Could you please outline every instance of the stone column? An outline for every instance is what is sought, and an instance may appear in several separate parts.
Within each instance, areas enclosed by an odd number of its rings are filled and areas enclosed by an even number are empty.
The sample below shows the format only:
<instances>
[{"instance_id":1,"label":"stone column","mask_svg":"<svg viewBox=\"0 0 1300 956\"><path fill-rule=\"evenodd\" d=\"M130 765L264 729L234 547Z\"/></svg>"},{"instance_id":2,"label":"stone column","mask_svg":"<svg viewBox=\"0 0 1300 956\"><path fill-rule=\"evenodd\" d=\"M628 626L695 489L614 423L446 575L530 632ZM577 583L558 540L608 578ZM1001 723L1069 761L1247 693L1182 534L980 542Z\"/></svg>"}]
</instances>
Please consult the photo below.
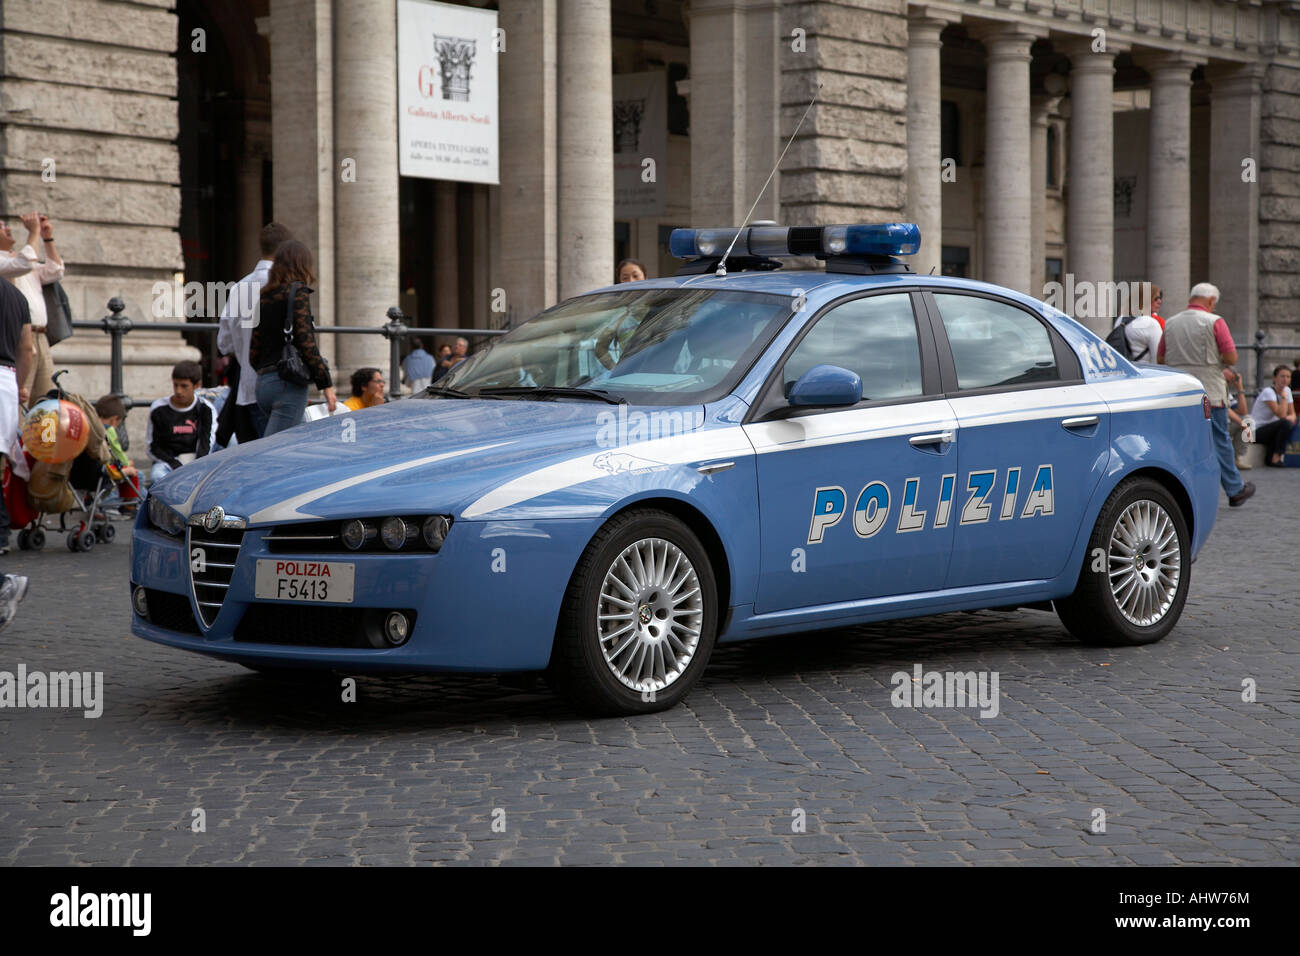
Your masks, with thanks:
<instances>
[{"instance_id":1,"label":"stone column","mask_svg":"<svg viewBox=\"0 0 1300 956\"><path fill-rule=\"evenodd\" d=\"M1036 35L1019 23L978 28L971 33L985 45L987 56L984 198L983 279L1024 292L1031 292L1031 228L1032 208L1030 162L1030 48Z\"/></svg>"},{"instance_id":2,"label":"stone column","mask_svg":"<svg viewBox=\"0 0 1300 956\"><path fill-rule=\"evenodd\" d=\"M351 0L335 4L335 64L334 87L335 129L333 175L335 180L336 240L338 251L335 260L336 322L341 325L383 326L387 308L399 304L399 232L396 45L396 0ZM337 344L337 381L362 366L388 367L389 343L380 335L346 335Z\"/></svg>"},{"instance_id":3,"label":"stone column","mask_svg":"<svg viewBox=\"0 0 1300 956\"><path fill-rule=\"evenodd\" d=\"M1257 326L1259 193L1257 177L1259 159L1260 87L1262 67L1252 65L1241 67L1211 67L1207 72L1211 88L1209 195L1209 277L1195 277L1193 281L1210 281L1220 288L1219 313L1225 316L1236 342L1251 342Z\"/></svg>"},{"instance_id":4,"label":"stone column","mask_svg":"<svg viewBox=\"0 0 1300 956\"><path fill-rule=\"evenodd\" d=\"M1113 86L1115 46L1109 43L1105 52L1093 52L1091 40L1079 40L1064 47L1071 60L1070 86L1069 163L1067 178L1067 267L1075 282L1110 283L1114 281L1114 163ZM1094 316L1075 316L1094 331L1104 334L1113 324L1108 296L1097 295Z\"/></svg>"},{"instance_id":5,"label":"stone column","mask_svg":"<svg viewBox=\"0 0 1300 956\"><path fill-rule=\"evenodd\" d=\"M561 300L610 283L614 265L614 204L611 17L609 0L558 0L558 93L559 119L557 129L559 204L559 293Z\"/></svg>"},{"instance_id":6,"label":"stone column","mask_svg":"<svg viewBox=\"0 0 1300 956\"><path fill-rule=\"evenodd\" d=\"M518 323L556 302L558 266L557 237L556 105L556 0L501 0L499 22L508 39L506 51L499 55L501 124L500 129L500 277L510 311Z\"/></svg>"},{"instance_id":7,"label":"stone column","mask_svg":"<svg viewBox=\"0 0 1300 956\"><path fill-rule=\"evenodd\" d=\"M780 3L773 0L749 0L745 18L745 74L743 78L749 113L745 121L746 151L747 155L742 216L758 198L752 218L780 221L780 176L778 172L763 191L763 186L776 163L785 141L780 136L781 114L781 70L775 66L780 63L781 49L786 38L780 29Z\"/></svg>"},{"instance_id":8,"label":"stone column","mask_svg":"<svg viewBox=\"0 0 1300 956\"><path fill-rule=\"evenodd\" d=\"M753 197L746 198L747 171L746 128L747 111L745 72L744 12L738 0L693 0L689 7L691 98L690 102L691 190L691 224L697 226L739 225ZM775 63L768 66L779 74Z\"/></svg>"},{"instance_id":9,"label":"stone column","mask_svg":"<svg viewBox=\"0 0 1300 956\"><path fill-rule=\"evenodd\" d=\"M458 184L454 182L438 181L434 186L434 327L460 327L459 290L459 256L457 196Z\"/></svg>"},{"instance_id":10,"label":"stone column","mask_svg":"<svg viewBox=\"0 0 1300 956\"><path fill-rule=\"evenodd\" d=\"M273 0L270 11L272 111L273 212L276 218L311 249L318 278L313 311L319 325L332 325L335 319L334 208L334 122L332 36L332 5L330 0ZM321 353L333 361L336 354L334 336L320 336Z\"/></svg>"},{"instance_id":11,"label":"stone column","mask_svg":"<svg viewBox=\"0 0 1300 956\"><path fill-rule=\"evenodd\" d=\"M919 274L941 271L942 228L940 33L949 21L932 15L928 9L912 7L908 23L907 99L907 218L920 227L922 241L919 253L911 259L912 269Z\"/></svg>"},{"instance_id":12,"label":"stone column","mask_svg":"<svg viewBox=\"0 0 1300 956\"><path fill-rule=\"evenodd\" d=\"M1036 96L1031 100L1031 227L1030 262L1031 294L1041 297L1045 276L1045 251L1047 167L1047 135L1050 115L1059 103L1059 97L1047 96Z\"/></svg>"},{"instance_id":13,"label":"stone column","mask_svg":"<svg viewBox=\"0 0 1300 956\"><path fill-rule=\"evenodd\" d=\"M1165 315L1182 309L1190 286L1190 169L1191 71L1196 64L1178 56L1146 59L1140 63L1151 75L1148 162L1147 240L1147 279L1163 289Z\"/></svg>"},{"instance_id":14,"label":"stone column","mask_svg":"<svg viewBox=\"0 0 1300 956\"><path fill-rule=\"evenodd\" d=\"M820 86L816 102L785 157L779 175L782 214L776 219L789 224L816 224L896 221L906 217L908 5L894 0L783 0L781 13L782 149ZM716 99L733 95L696 79L692 82L692 175L709 165L708 153L696 139L700 132L711 135L697 120L703 110L725 112ZM699 205L714 189L692 181L693 221L704 224ZM692 25L692 68L705 57L696 47L696 29ZM707 112L710 121L730 122L729 116ZM722 149L726 142L721 128L713 141Z\"/></svg>"}]
</instances>

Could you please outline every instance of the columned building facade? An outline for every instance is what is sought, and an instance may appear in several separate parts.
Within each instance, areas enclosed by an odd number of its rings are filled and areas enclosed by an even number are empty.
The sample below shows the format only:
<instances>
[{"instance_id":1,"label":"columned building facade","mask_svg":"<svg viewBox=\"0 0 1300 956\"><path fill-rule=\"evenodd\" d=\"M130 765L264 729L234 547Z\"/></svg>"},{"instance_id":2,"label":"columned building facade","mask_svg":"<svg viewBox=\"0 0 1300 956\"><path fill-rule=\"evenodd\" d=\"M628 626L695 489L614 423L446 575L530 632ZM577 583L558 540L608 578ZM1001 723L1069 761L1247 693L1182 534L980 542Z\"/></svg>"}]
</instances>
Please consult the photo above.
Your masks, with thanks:
<instances>
[{"instance_id":1,"label":"columned building facade","mask_svg":"<svg viewBox=\"0 0 1300 956\"><path fill-rule=\"evenodd\" d=\"M320 324L379 326L395 304L425 327L488 328L519 321L565 297L612 281L616 258L636 256L653 277L671 270L666 237L674 226L735 224L748 215L795 224L912 219L922 226L923 246L913 268L983 279L1042 296L1049 283L1153 282L1165 288L1164 314L1177 310L1195 281L1214 281L1238 342L1263 329L1288 342L1300 334L1300 14L1291 2L1212 0L475 0L462 5L496 9L506 48L495 54L499 84L499 185L435 181L398 175L396 0L77 0L75 16L51 17L40 0L5 0L0 41L0 216L37 208L55 217L75 318L98 318L116 294L137 326L127 339L127 392L140 399L164 393L173 361L212 352L205 334L150 332L159 283L233 281L253 267L258 225L278 218L312 247L319 275L314 302ZM654 160L665 198L658 215L621 216L615 194L613 110L620 75L660 73L667 102L666 143ZM108 339L86 330L54 350L79 392L107 391ZM361 365L386 365L387 343L377 335L323 339L341 378ZM1080 317L1100 329L1108 317Z\"/></svg>"},{"instance_id":2,"label":"columned building facade","mask_svg":"<svg viewBox=\"0 0 1300 956\"><path fill-rule=\"evenodd\" d=\"M1290 302L1296 281L1297 143L1293 130L1300 118L1300 36L1290 4L1139 0L1002 0L992 3L941 0L908 5L908 214L923 226L921 263L1045 296L1045 283L1069 278L1075 286L1147 281L1163 287L1165 315L1181 309L1191 284L1212 280L1222 291L1221 307L1239 341L1250 340L1257 329L1295 328ZM1111 316L1079 316L1100 332L1110 327Z\"/></svg>"}]
</instances>

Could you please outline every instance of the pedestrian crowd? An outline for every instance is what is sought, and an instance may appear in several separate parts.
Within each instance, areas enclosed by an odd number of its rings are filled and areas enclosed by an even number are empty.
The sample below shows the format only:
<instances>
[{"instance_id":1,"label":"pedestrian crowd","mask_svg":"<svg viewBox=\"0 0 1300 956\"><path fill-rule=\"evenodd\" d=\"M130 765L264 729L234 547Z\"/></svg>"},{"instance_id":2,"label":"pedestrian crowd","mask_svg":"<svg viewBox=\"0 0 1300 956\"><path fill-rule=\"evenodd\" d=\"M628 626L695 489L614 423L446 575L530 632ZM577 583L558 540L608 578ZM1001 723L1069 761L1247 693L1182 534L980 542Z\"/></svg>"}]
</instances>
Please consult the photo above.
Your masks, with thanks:
<instances>
[{"instance_id":1,"label":"pedestrian crowd","mask_svg":"<svg viewBox=\"0 0 1300 956\"><path fill-rule=\"evenodd\" d=\"M254 268L229 290L218 323L217 350L222 356L218 388L204 389L202 365L194 361L178 361L171 370L171 392L150 404L144 443L150 459L149 484L216 450L276 434L315 417L307 411L310 385L321 390L324 414L365 409L386 403L388 385L380 368L364 367L350 375L351 396L339 402L330 367L318 346L310 299L316 279L311 251L284 226L272 221L259 232L260 257ZM65 273L49 217L34 211L18 217L28 235L20 248L11 222L0 220L0 285L0 461L4 461L6 494L11 493L9 476L32 477L19 440L23 409L48 396L84 401L58 389L49 345L72 333L68 301L59 283ZM125 403L117 395L106 395L86 407L98 426L90 437L105 479L116 485L113 512L130 513L147 490L129 456ZM462 337L429 353L420 338L413 338L402 366L404 382L417 394L468 358L469 341ZM25 576L0 574L0 630L8 623L28 588ZM0 555L8 553L11 517L0 495ZM58 474L70 489L77 471L70 462ZM92 497L78 486L79 503Z\"/></svg>"},{"instance_id":2,"label":"pedestrian crowd","mask_svg":"<svg viewBox=\"0 0 1300 956\"><path fill-rule=\"evenodd\" d=\"M1240 472L1251 468L1246 445L1256 443L1265 448L1264 465L1274 467L1285 466L1288 453L1300 457L1300 437L1296 434L1297 414L1290 385L1294 374L1300 374L1300 357L1294 358L1294 369L1280 364L1273 369L1271 384L1261 388L1252 406L1247 407L1242 379L1235 367L1239 357L1226 320L1215 312L1220 296L1219 288L1205 281L1191 288L1187 308L1165 319L1159 316L1163 290L1151 284L1149 301L1140 303L1134 314L1117 318L1106 340L1132 361L1164 364L1194 376L1203 385L1209 403L1213 443L1220 472L1220 481L1231 507L1238 507L1255 494L1255 484L1242 478Z\"/></svg>"}]
</instances>

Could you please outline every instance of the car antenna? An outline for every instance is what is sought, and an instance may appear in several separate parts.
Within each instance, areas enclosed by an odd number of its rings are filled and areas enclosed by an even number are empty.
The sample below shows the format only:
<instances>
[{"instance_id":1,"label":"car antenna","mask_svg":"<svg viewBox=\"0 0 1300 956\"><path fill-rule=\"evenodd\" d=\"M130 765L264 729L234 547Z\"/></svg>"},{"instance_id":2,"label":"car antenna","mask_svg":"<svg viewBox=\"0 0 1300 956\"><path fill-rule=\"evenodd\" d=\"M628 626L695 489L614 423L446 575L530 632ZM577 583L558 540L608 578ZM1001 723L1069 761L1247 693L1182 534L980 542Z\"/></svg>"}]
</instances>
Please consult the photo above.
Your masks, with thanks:
<instances>
[{"instance_id":1,"label":"car antenna","mask_svg":"<svg viewBox=\"0 0 1300 956\"><path fill-rule=\"evenodd\" d=\"M929 275L934 275L935 273L936 266L932 266L931 270L929 271Z\"/></svg>"},{"instance_id":2,"label":"car antenna","mask_svg":"<svg viewBox=\"0 0 1300 956\"><path fill-rule=\"evenodd\" d=\"M718 277L725 277L726 273L725 263L740 236L743 232L758 203L772 180L780 164L812 107L815 103L823 85L819 82L811 100L800 119L762 187L751 206L741 226L732 240L718 264L715 274Z\"/></svg>"}]
</instances>

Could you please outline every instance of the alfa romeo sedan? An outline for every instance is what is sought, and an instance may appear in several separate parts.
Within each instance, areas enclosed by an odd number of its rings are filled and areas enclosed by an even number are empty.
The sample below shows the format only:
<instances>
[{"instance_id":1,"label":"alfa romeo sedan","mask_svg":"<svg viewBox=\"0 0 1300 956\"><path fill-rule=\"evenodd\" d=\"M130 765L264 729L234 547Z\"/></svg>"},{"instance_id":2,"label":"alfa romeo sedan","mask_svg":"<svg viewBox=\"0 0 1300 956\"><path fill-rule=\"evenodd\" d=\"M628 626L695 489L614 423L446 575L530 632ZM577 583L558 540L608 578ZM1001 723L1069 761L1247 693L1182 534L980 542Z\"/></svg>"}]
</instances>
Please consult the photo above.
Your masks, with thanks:
<instances>
[{"instance_id":1,"label":"alfa romeo sedan","mask_svg":"<svg viewBox=\"0 0 1300 956\"><path fill-rule=\"evenodd\" d=\"M920 244L915 225L761 227L676 231L671 249L686 261L679 276L603 288L558 304L491 343L419 397L306 425L190 463L154 486L134 528L131 587L135 635L273 673L308 667L342 672L539 671L584 711L631 714L673 707L701 676L716 643L965 609L1053 606L1067 630L1086 643L1134 646L1159 640L1175 626L1187 597L1192 562L1213 527L1219 496L1207 401L1197 380L1165 368L1133 365L1065 314L1020 293L979 282L913 274L900 259ZM790 268L789 256L824 259L824 269Z\"/></svg>"}]
</instances>

